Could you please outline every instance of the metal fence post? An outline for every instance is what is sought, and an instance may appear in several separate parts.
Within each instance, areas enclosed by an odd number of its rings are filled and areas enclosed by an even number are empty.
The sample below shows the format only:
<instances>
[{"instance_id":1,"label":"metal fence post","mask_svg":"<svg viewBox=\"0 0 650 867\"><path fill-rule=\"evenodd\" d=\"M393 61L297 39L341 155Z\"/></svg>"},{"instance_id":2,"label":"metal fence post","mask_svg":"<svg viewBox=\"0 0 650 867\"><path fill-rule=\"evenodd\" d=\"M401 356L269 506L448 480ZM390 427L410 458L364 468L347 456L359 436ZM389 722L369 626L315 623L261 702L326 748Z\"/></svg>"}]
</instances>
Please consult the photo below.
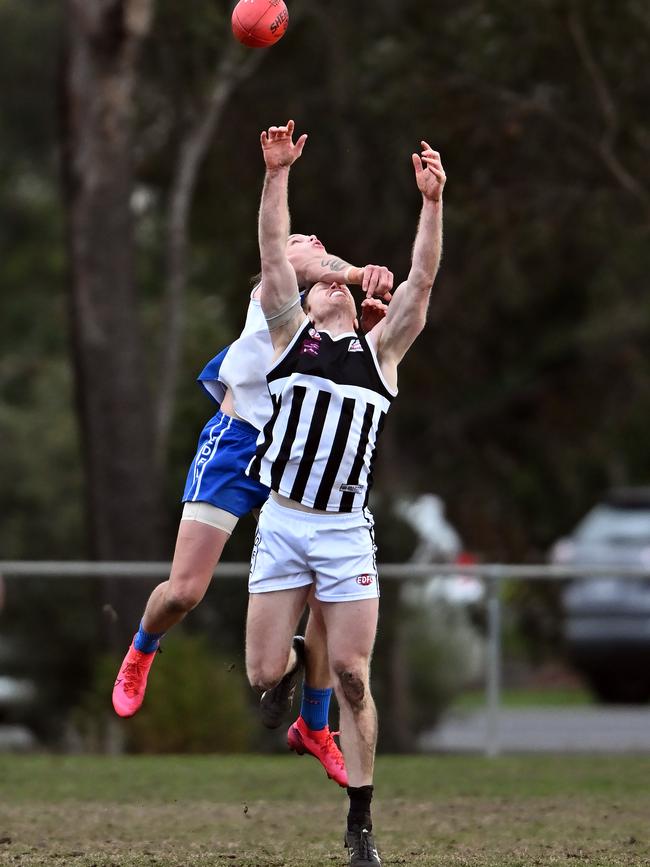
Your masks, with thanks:
<instances>
[{"instance_id":1,"label":"metal fence post","mask_svg":"<svg viewBox=\"0 0 650 867\"><path fill-rule=\"evenodd\" d=\"M486 731L485 754L491 757L497 756L500 752L499 723L501 680L501 578L498 572L491 570L486 574L487 590L487 619L488 633L486 687Z\"/></svg>"}]
</instances>

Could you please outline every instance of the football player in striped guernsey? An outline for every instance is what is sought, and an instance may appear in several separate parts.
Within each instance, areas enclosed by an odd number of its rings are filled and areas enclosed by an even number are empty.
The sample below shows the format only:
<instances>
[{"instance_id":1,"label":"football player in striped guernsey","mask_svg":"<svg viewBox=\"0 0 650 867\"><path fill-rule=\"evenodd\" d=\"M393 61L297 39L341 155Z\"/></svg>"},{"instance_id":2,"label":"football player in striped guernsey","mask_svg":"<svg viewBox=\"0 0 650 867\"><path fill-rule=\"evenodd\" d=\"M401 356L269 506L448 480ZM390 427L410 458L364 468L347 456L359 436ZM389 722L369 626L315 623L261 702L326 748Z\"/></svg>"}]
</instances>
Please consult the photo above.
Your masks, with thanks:
<instances>
[{"instance_id":1,"label":"football player in striped guernsey","mask_svg":"<svg viewBox=\"0 0 650 867\"><path fill-rule=\"evenodd\" d=\"M272 410L264 373L273 353L270 335L259 303L259 284L252 290L245 327L238 339L209 362L198 379L220 408L203 428L182 499L184 503L170 577L153 590L137 632L116 677L112 696L115 712L122 717L132 717L142 706L150 670L163 635L200 602L208 587L224 547L240 517L260 507L268 496L268 488L248 478L244 472L255 450L255 439ZM348 784L344 762L328 726L329 701L332 691L321 623L309 617L305 638L295 636L296 665L287 677L264 697L262 719L270 729L279 726L289 711L298 679L305 668L301 715L297 721L303 728L303 740L287 739L292 750L314 754L331 778L341 785ZM376 295L389 299L393 276L384 266L367 265L360 269L329 253L315 235L293 235L286 249L301 282L337 278L343 272L363 289L363 327L369 329L384 316L385 307Z\"/></svg>"},{"instance_id":2,"label":"football player in striped guernsey","mask_svg":"<svg viewBox=\"0 0 650 867\"><path fill-rule=\"evenodd\" d=\"M379 595L372 516L367 508L377 441L397 390L397 366L424 327L432 287L440 263L442 243L442 192L446 180L439 154L425 141L412 157L415 181L423 199L408 276L395 292L384 319L366 335L357 330L355 303L343 278L315 282L301 307L295 273L286 254L289 226L288 185L290 166L300 158L308 136L293 141L294 123L290 121L284 126L270 128L260 135L266 169L259 216L259 237L262 271L261 305L274 345L274 357L266 377L274 409L259 438L256 453L247 470L251 478L272 489L261 511L251 562L247 632L247 671L250 683L261 692L271 690L296 663L290 637L311 591L320 604L314 611L325 629L331 673L340 709L341 740L349 781L349 808L345 838L352 867L381 864L372 834L371 804L377 725L376 712L370 689L369 670L377 623Z\"/></svg>"}]
</instances>

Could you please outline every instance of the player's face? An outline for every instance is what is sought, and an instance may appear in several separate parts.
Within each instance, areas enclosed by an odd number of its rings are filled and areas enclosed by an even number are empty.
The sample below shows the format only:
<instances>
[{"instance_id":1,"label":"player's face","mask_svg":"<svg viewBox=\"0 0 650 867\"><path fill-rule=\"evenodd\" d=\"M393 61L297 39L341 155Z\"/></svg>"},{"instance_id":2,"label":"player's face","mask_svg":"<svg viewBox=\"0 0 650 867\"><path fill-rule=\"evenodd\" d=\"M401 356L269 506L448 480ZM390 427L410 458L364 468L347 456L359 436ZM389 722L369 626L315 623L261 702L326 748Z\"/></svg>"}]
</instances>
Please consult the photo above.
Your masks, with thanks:
<instances>
[{"instance_id":1,"label":"player's face","mask_svg":"<svg viewBox=\"0 0 650 867\"><path fill-rule=\"evenodd\" d=\"M356 309L353 297L345 284L320 282L315 284L311 289L307 297L305 310L307 315L317 324L330 318L333 312L342 312L350 316L353 321L356 317Z\"/></svg>"},{"instance_id":2,"label":"player's face","mask_svg":"<svg viewBox=\"0 0 650 867\"><path fill-rule=\"evenodd\" d=\"M314 257L326 254L325 247L315 235L293 234L289 236L286 247L286 255L295 270L300 271L302 267L308 262L313 261Z\"/></svg>"},{"instance_id":3,"label":"player's face","mask_svg":"<svg viewBox=\"0 0 650 867\"><path fill-rule=\"evenodd\" d=\"M316 235L306 235L295 233L289 236L287 243L287 253L291 250L304 248L311 250L325 250L324 246Z\"/></svg>"}]
</instances>

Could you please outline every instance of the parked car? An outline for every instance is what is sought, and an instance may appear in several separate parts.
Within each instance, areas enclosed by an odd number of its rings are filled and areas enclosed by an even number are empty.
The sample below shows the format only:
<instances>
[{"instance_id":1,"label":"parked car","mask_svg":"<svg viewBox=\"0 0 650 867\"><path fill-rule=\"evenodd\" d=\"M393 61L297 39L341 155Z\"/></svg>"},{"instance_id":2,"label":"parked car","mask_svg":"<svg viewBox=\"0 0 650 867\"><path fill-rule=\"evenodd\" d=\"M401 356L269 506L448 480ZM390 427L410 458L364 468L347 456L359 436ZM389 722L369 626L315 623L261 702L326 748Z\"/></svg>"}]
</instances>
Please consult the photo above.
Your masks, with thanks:
<instances>
[{"instance_id":1,"label":"parked car","mask_svg":"<svg viewBox=\"0 0 650 867\"><path fill-rule=\"evenodd\" d=\"M558 565L612 566L612 575L572 579L563 591L564 639L573 664L584 676L596 697L607 703L644 703L650 700L650 579L621 577L616 567L638 567L650 569L650 487L614 489L583 518L572 533L553 546L551 560Z\"/></svg>"}]
</instances>

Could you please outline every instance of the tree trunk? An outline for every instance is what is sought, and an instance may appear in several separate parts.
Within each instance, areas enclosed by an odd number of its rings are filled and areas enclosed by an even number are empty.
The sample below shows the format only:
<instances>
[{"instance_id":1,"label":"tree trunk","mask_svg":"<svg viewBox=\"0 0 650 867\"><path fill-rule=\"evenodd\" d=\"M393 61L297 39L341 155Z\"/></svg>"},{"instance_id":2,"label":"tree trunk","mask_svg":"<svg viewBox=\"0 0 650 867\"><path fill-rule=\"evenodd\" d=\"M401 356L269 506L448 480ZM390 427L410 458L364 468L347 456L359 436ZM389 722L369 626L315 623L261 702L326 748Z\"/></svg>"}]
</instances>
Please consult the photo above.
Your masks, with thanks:
<instances>
[{"instance_id":1,"label":"tree trunk","mask_svg":"<svg viewBox=\"0 0 650 867\"><path fill-rule=\"evenodd\" d=\"M183 133L174 169L167 213L165 238L166 259L165 312L159 365L161 383L157 394L155 418L156 428L157 459L162 466L167 454L170 430L174 411L184 327L184 311L189 265L189 215L199 172L229 100L238 87L256 71L268 54L264 52L247 52L231 39L218 63L208 96L195 116L195 121Z\"/></svg>"},{"instance_id":2,"label":"tree trunk","mask_svg":"<svg viewBox=\"0 0 650 867\"><path fill-rule=\"evenodd\" d=\"M141 43L149 29L153 0L67 0L67 40L63 76L63 162L68 223L72 347L85 468L90 556L100 559L144 559L162 556L162 505L159 471L155 462L153 404L148 389L142 336L135 288L133 222L130 202L132 191L132 121L136 63Z\"/></svg>"}]
</instances>

